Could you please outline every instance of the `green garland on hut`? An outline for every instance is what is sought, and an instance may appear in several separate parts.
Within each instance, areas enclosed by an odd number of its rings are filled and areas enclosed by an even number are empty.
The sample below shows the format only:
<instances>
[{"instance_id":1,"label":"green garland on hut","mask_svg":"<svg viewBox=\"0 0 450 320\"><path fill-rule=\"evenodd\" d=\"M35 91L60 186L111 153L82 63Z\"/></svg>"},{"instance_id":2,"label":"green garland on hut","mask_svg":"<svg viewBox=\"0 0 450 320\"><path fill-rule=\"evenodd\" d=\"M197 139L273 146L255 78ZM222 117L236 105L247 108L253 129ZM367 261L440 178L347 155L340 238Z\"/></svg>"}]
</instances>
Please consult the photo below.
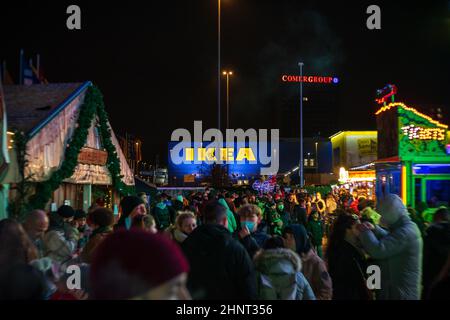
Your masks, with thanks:
<instances>
[{"instance_id":1,"label":"green garland on hut","mask_svg":"<svg viewBox=\"0 0 450 320\"><path fill-rule=\"evenodd\" d=\"M108 154L107 163L107 167L111 175L113 186L121 196L129 195L135 193L134 186L127 186L122 180L120 165L120 161L115 147L111 140L111 130L108 124L108 116L104 106L103 97L99 89L93 85L88 88L82 105L80 108L77 124L72 137L67 145L63 161L59 169L52 173L49 179L45 181L36 183L35 194L30 197L29 202L30 209L43 209L51 198L52 194L62 183L66 179L71 177L75 170L78 160L78 156L82 148L86 143L89 129L96 114L99 119L100 134L104 147Z\"/></svg>"}]
</instances>

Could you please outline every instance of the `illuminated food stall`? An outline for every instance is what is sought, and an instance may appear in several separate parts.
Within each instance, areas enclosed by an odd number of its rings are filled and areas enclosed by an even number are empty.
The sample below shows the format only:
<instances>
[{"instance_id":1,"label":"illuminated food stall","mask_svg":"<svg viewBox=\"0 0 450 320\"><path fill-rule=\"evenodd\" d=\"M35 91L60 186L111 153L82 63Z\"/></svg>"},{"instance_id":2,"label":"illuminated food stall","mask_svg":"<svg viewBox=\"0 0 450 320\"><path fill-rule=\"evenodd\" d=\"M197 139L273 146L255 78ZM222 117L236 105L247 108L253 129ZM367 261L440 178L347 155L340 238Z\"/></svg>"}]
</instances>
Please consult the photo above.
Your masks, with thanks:
<instances>
[{"instance_id":1,"label":"illuminated food stall","mask_svg":"<svg viewBox=\"0 0 450 320\"><path fill-rule=\"evenodd\" d=\"M351 168L349 171L344 168L340 168L339 181L340 186L348 190L351 194L356 194L358 198L363 197L368 199L375 200L375 186L376 174L374 169L375 165L374 162L366 165L358 167Z\"/></svg>"},{"instance_id":2,"label":"illuminated food stall","mask_svg":"<svg viewBox=\"0 0 450 320\"><path fill-rule=\"evenodd\" d=\"M377 131L341 131L330 137L333 150L333 170L334 174L339 176L339 185L358 197L363 197L371 199L375 199L375 166L374 162L377 158Z\"/></svg>"},{"instance_id":3,"label":"illuminated food stall","mask_svg":"<svg viewBox=\"0 0 450 320\"><path fill-rule=\"evenodd\" d=\"M434 207L442 205L448 206L450 198L450 151L448 126L403 103L394 101L394 95L390 94L392 101L388 105L386 99L376 100L382 105L376 113L378 133L378 159L375 163L377 180L376 190L377 196L387 193L396 193L401 197L406 205L414 207L420 202L424 202Z\"/></svg>"}]
</instances>

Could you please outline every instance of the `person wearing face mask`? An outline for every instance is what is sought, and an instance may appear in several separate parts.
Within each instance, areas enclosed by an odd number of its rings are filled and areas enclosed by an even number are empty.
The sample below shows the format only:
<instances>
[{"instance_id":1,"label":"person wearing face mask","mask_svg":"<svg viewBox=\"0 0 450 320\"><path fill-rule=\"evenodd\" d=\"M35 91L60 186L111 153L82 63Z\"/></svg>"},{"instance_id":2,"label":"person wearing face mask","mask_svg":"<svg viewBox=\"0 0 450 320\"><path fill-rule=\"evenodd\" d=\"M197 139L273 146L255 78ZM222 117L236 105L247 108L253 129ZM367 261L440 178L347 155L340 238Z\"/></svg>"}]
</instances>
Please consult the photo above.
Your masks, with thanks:
<instances>
[{"instance_id":1,"label":"person wearing face mask","mask_svg":"<svg viewBox=\"0 0 450 320\"><path fill-rule=\"evenodd\" d=\"M108 237L99 245L94 255L89 275L91 284L91 299L98 300L191 300L190 294L186 287L186 282L189 269L189 264L179 247L164 235L152 234L143 230L134 228L130 230L121 229Z\"/></svg>"},{"instance_id":2,"label":"person wearing face mask","mask_svg":"<svg viewBox=\"0 0 450 320\"><path fill-rule=\"evenodd\" d=\"M338 213L338 215L332 226L326 255L328 264L329 272L333 282L333 300L373 300L372 292L368 289L366 284L368 263L365 256L358 239L359 232L357 227L361 223L356 215L351 215L343 211Z\"/></svg>"},{"instance_id":3,"label":"person wearing face mask","mask_svg":"<svg viewBox=\"0 0 450 320\"><path fill-rule=\"evenodd\" d=\"M157 199L157 203L153 209L153 215L155 219L158 231L159 230L164 230L168 228L171 224L171 210L170 212L169 207L166 203L164 196L158 196Z\"/></svg>"},{"instance_id":4,"label":"person wearing face mask","mask_svg":"<svg viewBox=\"0 0 450 320\"><path fill-rule=\"evenodd\" d=\"M309 219L307 226L307 230L310 236L312 244L317 253L320 258L323 256L322 249L323 233L324 235L322 221L320 215L318 211L313 211L310 216Z\"/></svg>"},{"instance_id":5,"label":"person wearing face mask","mask_svg":"<svg viewBox=\"0 0 450 320\"><path fill-rule=\"evenodd\" d=\"M282 234L283 226L283 222L279 214L278 215L277 207L275 202L268 201L265 208L265 217L267 224L269 228L269 233L272 235L280 235Z\"/></svg>"},{"instance_id":6,"label":"person wearing face mask","mask_svg":"<svg viewBox=\"0 0 450 320\"><path fill-rule=\"evenodd\" d=\"M237 236L242 245L245 247L251 258L253 258L255 255L264 245L269 236L266 231L266 228L261 224L262 214L260 209L257 205L249 204L241 207L238 211L240 222L240 229L237 233Z\"/></svg>"},{"instance_id":7,"label":"person wearing face mask","mask_svg":"<svg viewBox=\"0 0 450 320\"><path fill-rule=\"evenodd\" d=\"M288 211L285 210L285 208L284 201L280 199L280 200L277 201L276 208L277 212L281 219L283 223L283 228L284 228L291 224L291 216Z\"/></svg>"},{"instance_id":8,"label":"person wearing face mask","mask_svg":"<svg viewBox=\"0 0 450 320\"><path fill-rule=\"evenodd\" d=\"M364 223L357 226L360 232L359 238L363 248L373 259L375 259L381 270L381 289L377 291L377 298L381 300L416 300L420 299L421 289L420 283L422 274L422 254L423 244L419 229L409 216L408 212L401 198L394 194L388 194L380 199L380 204L377 211L381 214L380 224L386 228L375 227L369 223Z\"/></svg>"},{"instance_id":9,"label":"person wearing face mask","mask_svg":"<svg viewBox=\"0 0 450 320\"><path fill-rule=\"evenodd\" d=\"M121 228L124 228L128 230L131 228L133 220L136 216L141 215L146 215L146 209L144 201L140 198L136 196L126 196L121 200L120 205L122 212L120 217L117 223L114 227L114 230L117 230Z\"/></svg>"}]
</instances>

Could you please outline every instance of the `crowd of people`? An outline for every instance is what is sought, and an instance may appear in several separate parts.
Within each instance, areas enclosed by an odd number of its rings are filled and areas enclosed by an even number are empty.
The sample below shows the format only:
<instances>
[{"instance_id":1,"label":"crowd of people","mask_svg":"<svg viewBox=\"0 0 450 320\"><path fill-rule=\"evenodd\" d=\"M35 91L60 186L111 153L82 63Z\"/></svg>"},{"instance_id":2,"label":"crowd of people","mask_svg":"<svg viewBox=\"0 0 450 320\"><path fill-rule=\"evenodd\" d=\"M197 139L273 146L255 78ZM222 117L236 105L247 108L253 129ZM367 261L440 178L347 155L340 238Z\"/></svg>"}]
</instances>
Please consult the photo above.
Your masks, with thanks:
<instances>
[{"instance_id":1,"label":"crowd of people","mask_svg":"<svg viewBox=\"0 0 450 320\"><path fill-rule=\"evenodd\" d=\"M172 197L162 192L150 205L147 195L127 196L120 201L120 217L116 217L110 209L94 205L86 212L64 205L55 212L48 213L39 209L30 212L23 223L10 219L0 220L0 299L80 300L85 299L201 299L366 300L428 299L449 298L450 248L449 212L445 207L437 210L431 223L426 223L418 212L407 208L397 195L387 194L376 202L342 190L334 190L323 197L320 193L310 194L302 190L285 191L281 188L269 193L219 191L211 189ZM70 286L73 266L77 266L81 277L78 286ZM372 277L377 267L380 271L379 279Z\"/></svg>"}]
</instances>

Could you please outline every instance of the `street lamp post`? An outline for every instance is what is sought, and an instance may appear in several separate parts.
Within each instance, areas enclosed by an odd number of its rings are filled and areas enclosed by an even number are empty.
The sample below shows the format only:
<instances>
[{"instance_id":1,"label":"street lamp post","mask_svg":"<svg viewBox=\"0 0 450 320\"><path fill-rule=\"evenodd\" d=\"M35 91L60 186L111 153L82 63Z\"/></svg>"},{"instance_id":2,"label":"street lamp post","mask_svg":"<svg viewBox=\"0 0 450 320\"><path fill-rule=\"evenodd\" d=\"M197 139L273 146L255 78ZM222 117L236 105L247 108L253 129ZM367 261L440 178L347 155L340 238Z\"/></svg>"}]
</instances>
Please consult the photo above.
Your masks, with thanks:
<instances>
[{"instance_id":1,"label":"street lamp post","mask_svg":"<svg viewBox=\"0 0 450 320\"><path fill-rule=\"evenodd\" d=\"M304 185L304 170L303 149L303 88L302 81L300 81L300 134L300 160L299 169L300 187L302 188ZM302 79L303 73L303 67L304 63L299 61L298 65L300 69L300 79Z\"/></svg>"},{"instance_id":2,"label":"street lamp post","mask_svg":"<svg viewBox=\"0 0 450 320\"><path fill-rule=\"evenodd\" d=\"M316 142L315 145L315 153L316 157L315 161L316 167L316 175L318 172L318 142Z\"/></svg>"},{"instance_id":3,"label":"street lamp post","mask_svg":"<svg viewBox=\"0 0 450 320\"><path fill-rule=\"evenodd\" d=\"M230 93L229 86L229 79L233 74L233 72L231 71L223 71L223 75L226 76L226 106L227 110L226 125L226 129L230 128L229 127L229 91Z\"/></svg>"},{"instance_id":4,"label":"street lamp post","mask_svg":"<svg viewBox=\"0 0 450 320\"><path fill-rule=\"evenodd\" d=\"M218 106L218 128L220 131L221 127L221 95L220 84L221 80L220 76L221 70L221 0L218 0L218 60L217 73L218 71L217 77L218 95L217 100Z\"/></svg>"}]
</instances>

